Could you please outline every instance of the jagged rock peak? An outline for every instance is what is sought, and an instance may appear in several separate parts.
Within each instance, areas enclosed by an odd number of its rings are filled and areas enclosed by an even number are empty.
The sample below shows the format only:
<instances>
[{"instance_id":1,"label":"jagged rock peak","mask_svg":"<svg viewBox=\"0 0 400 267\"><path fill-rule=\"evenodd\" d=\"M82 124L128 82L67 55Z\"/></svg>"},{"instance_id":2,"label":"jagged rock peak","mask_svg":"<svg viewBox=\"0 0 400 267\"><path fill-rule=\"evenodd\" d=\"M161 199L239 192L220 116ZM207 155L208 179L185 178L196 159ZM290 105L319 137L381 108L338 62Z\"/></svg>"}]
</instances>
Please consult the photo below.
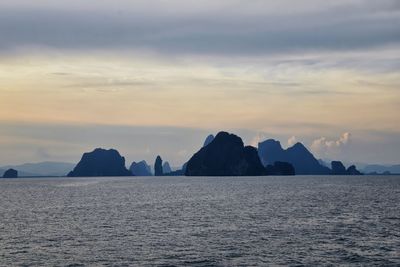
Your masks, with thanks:
<instances>
[{"instance_id":1,"label":"jagged rock peak","mask_svg":"<svg viewBox=\"0 0 400 267\"><path fill-rule=\"evenodd\" d=\"M155 176L162 176L163 174L163 168L162 166L163 162L161 156L158 155L156 158L154 165Z\"/></svg>"}]
</instances>

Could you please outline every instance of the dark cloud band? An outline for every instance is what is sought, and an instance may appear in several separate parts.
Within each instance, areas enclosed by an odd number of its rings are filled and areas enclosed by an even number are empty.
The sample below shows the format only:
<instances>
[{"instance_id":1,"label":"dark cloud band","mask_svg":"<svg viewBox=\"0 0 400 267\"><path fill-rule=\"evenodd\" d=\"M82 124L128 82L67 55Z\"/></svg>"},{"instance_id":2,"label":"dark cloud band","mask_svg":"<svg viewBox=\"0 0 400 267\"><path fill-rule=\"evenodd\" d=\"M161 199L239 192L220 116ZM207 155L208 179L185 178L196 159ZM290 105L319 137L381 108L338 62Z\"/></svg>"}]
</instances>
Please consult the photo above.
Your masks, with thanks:
<instances>
[{"instance_id":1,"label":"dark cloud band","mask_svg":"<svg viewBox=\"0 0 400 267\"><path fill-rule=\"evenodd\" d=\"M146 8L147 13L138 13L132 5L125 9L95 9L82 11L72 9L5 7L0 9L0 48L3 52L31 46L42 46L57 49L87 50L92 49L103 49L107 50L130 49L134 50L147 49L162 53L185 54L254 55L311 51L332 51L353 50L390 45L399 45L400 39L400 8L391 1L383 1L378 4L370 1L361 6L351 5L299 13L275 13L268 10L264 15L262 11L252 14L243 14L221 10L207 14L206 12L190 15L184 13L160 14Z\"/></svg>"}]
</instances>

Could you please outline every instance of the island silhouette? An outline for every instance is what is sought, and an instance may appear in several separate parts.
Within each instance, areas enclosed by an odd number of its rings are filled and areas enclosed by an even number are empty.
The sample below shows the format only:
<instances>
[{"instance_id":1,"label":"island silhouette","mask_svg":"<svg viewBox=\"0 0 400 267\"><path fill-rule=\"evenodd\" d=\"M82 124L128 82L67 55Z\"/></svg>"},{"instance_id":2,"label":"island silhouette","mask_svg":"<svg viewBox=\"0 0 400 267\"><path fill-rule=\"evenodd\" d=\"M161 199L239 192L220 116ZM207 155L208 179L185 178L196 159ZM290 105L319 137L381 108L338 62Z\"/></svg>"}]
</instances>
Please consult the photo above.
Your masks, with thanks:
<instances>
[{"instance_id":1,"label":"island silhouette","mask_svg":"<svg viewBox=\"0 0 400 267\"><path fill-rule=\"evenodd\" d=\"M42 172L48 167L54 173L59 173L63 169L69 168L73 169L66 174L49 175L48 176L89 177L116 176L266 176L271 175L278 176L301 175L364 175L354 164L346 168L342 162L336 160L332 161L329 168L322 160L318 160L302 143L298 142L287 149L283 149L279 141L272 139L259 142L257 148L252 146L245 146L242 139L238 135L222 131L215 135L211 134L206 137L202 147L195 153L179 168L172 169L168 161L164 161L160 155L156 157L152 168L145 160L131 162L129 169L126 168L125 159L116 149L109 149L97 148L82 155L81 159L76 165L68 163L46 162L34 164L24 164L19 166L24 169L20 175L17 166L10 166L1 170L4 178L33 177L48 175L36 175L24 170L33 170L38 169ZM388 171L382 174L390 174ZM375 171L370 174L377 174Z\"/></svg>"},{"instance_id":2,"label":"island silhouette","mask_svg":"<svg viewBox=\"0 0 400 267\"><path fill-rule=\"evenodd\" d=\"M101 148L97 148L93 151L88 153L84 153L81 160L71 172L66 176L71 177L84 177L107 176L131 176L132 174L125 166L125 158L121 156L117 150L113 149L106 150Z\"/></svg>"},{"instance_id":3,"label":"island silhouette","mask_svg":"<svg viewBox=\"0 0 400 267\"><path fill-rule=\"evenodd\" d=\"M121 156L118 150L97 148L91 152L84 153L81 159L72 171L67 176L72 177L120 176L239 176L291 175L361 175L362 173L353 165L346 169L340 161L333 161L330 168L323 166L302 143L297 143L287 149L283 149L279 141L269 139L259 143L257 148L250 146L245 146L241 138L234 134L222 131L215 136L211 135L207 136L203 145L180 169L172 171L168 162L164 162L160 155L157 156L154 163L154 175L146 161L133 162L128 170L125 166L125 158Z\"/></svg>"}]
</instances>

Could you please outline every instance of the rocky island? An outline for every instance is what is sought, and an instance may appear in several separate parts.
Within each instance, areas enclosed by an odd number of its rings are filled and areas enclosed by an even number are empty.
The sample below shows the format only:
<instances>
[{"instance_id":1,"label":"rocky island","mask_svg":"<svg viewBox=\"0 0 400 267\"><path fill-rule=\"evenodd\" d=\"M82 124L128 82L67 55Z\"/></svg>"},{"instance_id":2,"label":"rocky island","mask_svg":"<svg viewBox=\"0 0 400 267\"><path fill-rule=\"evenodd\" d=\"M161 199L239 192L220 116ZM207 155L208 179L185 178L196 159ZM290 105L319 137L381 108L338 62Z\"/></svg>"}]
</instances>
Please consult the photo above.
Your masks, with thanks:
<instances>
[{"instance_id":1,"label":"rocky island","mask_svg":"<svg viewBox=\"0 0 400 267\"><path fill-rule=\"evenodd\" d=\"M93 151L88 153L84 153L80 161L73 170L68 175L68 177L84 177L107 176L130 176L132 175L130 171L126 169L125 164L125 158L121 156L117 150L111 149L107 150L100 148L98 148Z\"/></svg>"},{"instance_id":2,"label":"rocky island","mask_svg":"<svg viewBox=\"0 0 400 267\"><path fill-rule=\"evenodd\" d=\"M303 144L299 142L285 150L281 146L280 142L272 139L269 139L265 141L258 144L258 154L260 159L264 166L271 165L275 164L275 162L287 162L291 164L294 168L297 175L326 175L330 174L330 170L328 167L321 165L317 159L313 155Z\"/></svg>"},{"instance_id":3,"label":"rocky island","mask_svg":"<svg viewBox=\"0 0 400 267\"><path fill-rule=\"evenodd\" d=\"M362 173L356 169L356 166L354 165L349 166L347 169L345 167L341 161L332 161L331 164L331 175L362 175Z\"/></svg>"},{"instance_id":4,"label":"rocky island","mask_svg":"<svg viewBox=\"0 0 400 267\"><path fill-rule=\"evenodd\" d=\"M274 175L363 175L354 165L347 168L339 161L331 161L331 168L326 167L324 161L316 159L310 151L301 143L297 143L291 147L283 149L279 141L269 139L258 144L258 149L251 146L245 146L241 138L237 135L222 131L218 133L215 137L212 134L208 135L202 147L179 169L172 170L168 162L162 160L161 156L157 156L154 165L154 176L251 176ZM139 162L133 162L128 170L125 166L125 158L121 156L117 150L113 149L106 150L101 148L97 148L91 152L84 153L80 161L68 175L70 177L105 176L153 176L150 167L144 160ZM18 176L10 170L7 174L8 178Z\"/></svg>"},{"instance_id":5,"label":"rocky island","mask_svg":"<svg viewBox=\"0 0 400 267\"><path fill-rule=\"evenodd\" d=\"M265 169L261 163L255 148L250 146L245 147L241 138L233 134L230 134L226 132L219 132L212 141L204 146L196 153L191 157L186 166L185 175L190 176L252 176L265 174Z\"/></svg>"},{"instance_id":6,"label":"rocky island","mask_svg":"<svg viewBox=\"0 0 400 267\"><path fill-rule=\"evenodd\" d=\"M14 169L11 168L11 169L6 170L3 175L3 178L18 178L18 171Z\"/></svg>"},{"instance_id":7,"label":"rocky island","mask_svg":"<svg viewBox=\"0 0 400 267\"><path fill-rule=\"evenodd\" d=\"M132 175L137 176L152 176L151 170L149 165L148 165L146 161L143 160L139 162L132 162L132 163L129 170L131 171Z\"/></svg>"}]
</instances>

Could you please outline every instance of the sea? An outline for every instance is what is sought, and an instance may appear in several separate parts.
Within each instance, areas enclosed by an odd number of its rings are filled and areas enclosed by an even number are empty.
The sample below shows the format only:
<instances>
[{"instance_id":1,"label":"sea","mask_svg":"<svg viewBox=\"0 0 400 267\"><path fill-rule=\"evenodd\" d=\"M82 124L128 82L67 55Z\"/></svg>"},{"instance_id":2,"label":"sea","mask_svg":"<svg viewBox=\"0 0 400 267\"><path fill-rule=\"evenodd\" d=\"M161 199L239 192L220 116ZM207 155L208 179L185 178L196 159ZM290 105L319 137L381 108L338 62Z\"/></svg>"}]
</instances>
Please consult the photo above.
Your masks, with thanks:
<instances>
[{"instance_id":1,"label":"sea","mask_svg":"<svg viewBox=\"0 0 400 267\"><path fill-rule=\"evenodd\" d=\"M268 176L264 177L151 177L41 178L0 179L0 266L400 266L400 176Z\"/></svg>"}]
</instances>

